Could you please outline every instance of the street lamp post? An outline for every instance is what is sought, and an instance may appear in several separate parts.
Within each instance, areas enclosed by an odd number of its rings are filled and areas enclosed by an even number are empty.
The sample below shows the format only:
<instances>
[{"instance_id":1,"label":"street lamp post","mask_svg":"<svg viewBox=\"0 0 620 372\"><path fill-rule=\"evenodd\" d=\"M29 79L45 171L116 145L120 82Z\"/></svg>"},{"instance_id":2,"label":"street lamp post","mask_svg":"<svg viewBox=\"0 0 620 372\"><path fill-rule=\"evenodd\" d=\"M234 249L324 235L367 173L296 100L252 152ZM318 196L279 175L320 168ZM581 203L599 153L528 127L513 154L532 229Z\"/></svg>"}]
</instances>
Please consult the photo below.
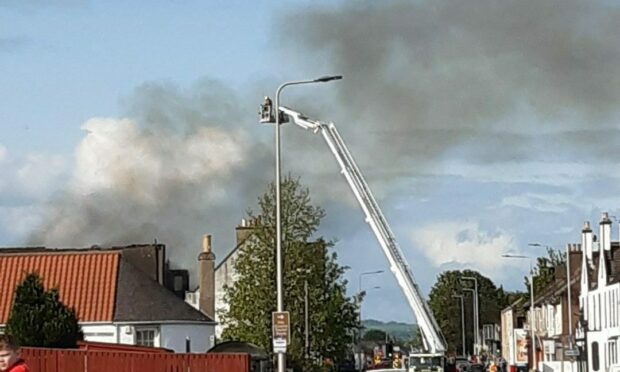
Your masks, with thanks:
<instances>
[{"instance_id":1,"label":"street lamp post","mask_svg":"<svg viewBox=\"0 0 620 372\"><path fill-rule=\"evenodd\" d=\"M474 325L475 330L474 341L475 344L474 349L474 354L479 355L480 349L480 335L479 312L479 301L478 284L477 277L463 276L462 275L461 280L469 280L474 282L474 314L475 312Z\"/></svg>"},{"instance_id":2,"label":"street lamp post","mask_svg":"<svg viewBox=\"0 0 620 372\"><path fill-rule=\"evenodd\" d=\"M261 122L271 123L275 122L276 126L275 133L275 155L276 159L275 164L276 172L275 176L276 180L276 262L276 281L277 303L277 311L280 312L284 311L284 297L282 289L282 225L280 189L281 185L280 172L280 94L285 87L292 85L310 84L319 83L325 83L329 81L342 79L342 76L324 76L317 79L288 81L280 85L276 91L275 112L272 117L271 113L270 101L267 96L265 100L265 106L261 108L267 111L261 111ZM286 352L280 352L278 355L278 372L282 372L286 371Z\"/></svg>"},{"instance_id":3,"label":"street lamp post","mask_svg":"<svg viewBox=\"0 0 620 372\"><path fill-rule=\"evenodd\" d=\"M380 274L384 272L384 270L377 270L373 271L363 272L359 274L358 292L361 296L362 290L362 280L363 276ZM359 315L359 319L360 327L362 322L361 304L360 302ZM379 287L374 287L377 288L381 288Z\"/></svg>"},{"instance_id":4,"label":"street lamp post","mask_svg":"<svg viewBox=\"0 0 620 372\"><path fill-rule=\"evenodd\" d=\"M465 331L464 310L464 296L462 295L457 295L455 294L451 297L460 299L461 312L461 316L462 344L462 356L466 356L465 347Z\"/></svg>"},{"instance_id":5,"label":"street lamp post","mask_svg":"<svg viewBox=\"0 0 620 372\"><path fill-rule=\"evenodd\" d=\"M529 259L530 265L529 279L530 285L530 329L531 333L532 353L532 359L533 363L532 370L535 371L537 370L537 358L536 354L535 333L535 320L534 297L534 290L533 271L532 258L528 256L521 255L503 254L502 257L506 258Z\"/></svg>"},{"instance_id":6,"label":"street lamp post","mask_svg":"<svg viewBox=\"0 0 620 372\"><path fill-rule=\"evenodd\" d=\"M373 271L369 271L360 273L358 277L358 293L361 297L362 289L362 279L364 276L381 274L385 270L375 270ZM358 346L362 347L361 346L362 332L362 304L360 301L359 314L359 318L360 330L358 336ZM359 370L362 371L364 366L363 355L365 354L362 352L360 352L359 357ZM377 289L381 287L376 286L372 289Z\"/></svg>"},{"instance_id":7,"label":"street lamp post","mask_svg":"<svg viewBox=\"0 0 620 372\"><path fill-rule=\"evenodd\" d=\"M570 275L571 271L570 256L570 246L568 243L566 246L566 265L567 287L567 305L568 303L567 309L569 329L569 349L572 350L573 348L573 331L572 320L573 310L571 298L571 279Z\"/></svg>"},{"instance_id":8,"label":"street lamp post","mask_svg":"<svg viewBox=\"0 0 620 372\"><path fill-rule=\"evenodd\" d=\"M280 133L280 127L281 117L279 109L280 105L280 95L283 89L288 86L324 82L341 79L343 76L326 76L317 79L309 80L290 81L282 84L278 87L275 97L275 174L276 182L275 186L276 200L276 280L277 302L277 311L280 312L284 311L282 281L282 249L281 245L282 241L281 234L281 197L280 193L281 185L281 178ZM286 368L286 352L278 354L278 372L285 372Z\"/></svg>"},{"instance_id":9,"label":"street lamp post","mask_svg":"<svg viewBox=\"0 0 620 372\"><path fill-rule=\"evenodd\" d=\"M374 270L376 271L372 271L364 272L360 273L358 277L358 293L362 294L361 293L362 289L362 280L363 276L373 275L380 274L384 272L384 270Z\"/></svg>"},{"instance_id":10,"label":"street lamp post","mask_svg":"<svg viewBox=\"0 0 620 372\"><path fill-rule=\"evenodd\" d=\"M475 318L475 314L474 315L473 314L474 322L474 332L473 330L474 335L473 339L474 345L472 349L472 353L477 356L476 352L476 348L477 338L475 332L476 334L476 329L475 323L476 325ZM472 293L472 302L473 312L475 313L475 295L475 290L471 288L462 288L462 291L467 291Z\"/></svg>"}]
</instances>

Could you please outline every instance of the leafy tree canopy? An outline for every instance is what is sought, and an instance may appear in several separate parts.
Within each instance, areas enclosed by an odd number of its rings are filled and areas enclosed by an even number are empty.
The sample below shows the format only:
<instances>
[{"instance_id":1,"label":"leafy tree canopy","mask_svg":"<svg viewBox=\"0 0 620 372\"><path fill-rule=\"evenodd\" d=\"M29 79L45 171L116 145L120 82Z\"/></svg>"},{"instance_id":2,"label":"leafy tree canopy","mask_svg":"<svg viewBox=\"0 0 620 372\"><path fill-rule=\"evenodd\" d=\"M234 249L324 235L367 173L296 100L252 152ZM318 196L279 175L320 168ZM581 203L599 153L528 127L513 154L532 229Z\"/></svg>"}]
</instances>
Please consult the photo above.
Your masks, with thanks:
<instances>
[{"instance_id":1,"label":"leafy tree canopy","mask_svg":"<svg viewBox=\"0 0 620 372\"><path fill-rule=\"evenodd\" d=\"M473 337L474 333L473 328L473 291L462 290L475 288L472 280L462 280L463 277L472 277L477 278L479 298L479 312L480 328L484 324L492 323L499 324L501 310L508 305L508 297L502 287L497 288L491 280L476 271L466 270L461 271L456 270L442 272L430 292L429 304L448 344L448 350L462 353L461 299L452 296L463 295L466 336L466 351L472 354Z\"/></svg>"},{"instance_id":2,"label":"leafy tree canopy","mask_svg":"<svg viewBox=\"0 0 620 372\"><path fill-rule=\"evenodd\" d=\"M555 268L566 264L566 253L556 250L551 247L546 247L547 251L547 257L537 257L535 267L533 268L534 282L534 294L539 293L553 281ZM529 281L529 276L524 277L524 284L526 288L526 293L529 297L530 286Z\"/></svg>"},{"instance_id":3,"label":"leafy tree canopy","mask_svg":"<svg viewBox=\"0 0 620 372\"><path fill-rule=\"evenodd\" d=\"M336 254L329 251L333 243L313 238L325 213L320 207L312 205L309 190L302 187L298 179L288 177L283 180L281 189L283 270L284 309L290 312L291 340L287 350L287 365L312 371L315 367L311 360L330 357L336 361L344 359L354 331L359 329L359 297L351 298L346 296L346 282L343 278L345 268L338 265ZM256 222L252 235L241 248L234 264L238 277L233 285L225 288L225 297L230 309L221 314L225 327L223 339L249 341L268 351L272 351L271 313L276 310L275 230L275 187L272 183L267 192L259 198L260 214L249 213L249 217ZM309 308L309 350L305 350L305 316L304 305L307 297Z\"/></svg>"},{"instance_id":4,"label":"leafy tree canopy","mask_svg":"<svg viewBox=\"0 0 620 372\"><path fill-rule=\"evenodd\" d=\"M60 300L58 291L54 288L46 292L41 278L35 273L30 273L16 289L15 298L7 325L7 333L17 338L21 345L39 347L68 348L76 347L78 341L81 337L81 332L74 309L66 307Z\"/></svg>"}]
</instances>

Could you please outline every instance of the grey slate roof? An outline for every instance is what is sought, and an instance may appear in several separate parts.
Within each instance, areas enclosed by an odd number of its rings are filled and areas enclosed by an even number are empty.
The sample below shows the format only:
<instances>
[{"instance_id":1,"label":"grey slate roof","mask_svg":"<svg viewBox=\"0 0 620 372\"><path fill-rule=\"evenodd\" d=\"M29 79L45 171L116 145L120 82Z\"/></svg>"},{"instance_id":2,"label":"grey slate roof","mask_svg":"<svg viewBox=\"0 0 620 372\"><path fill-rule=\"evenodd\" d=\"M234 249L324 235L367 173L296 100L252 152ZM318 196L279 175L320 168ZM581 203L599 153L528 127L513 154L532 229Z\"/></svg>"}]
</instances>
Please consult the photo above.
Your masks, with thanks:
<instances>
[{"instance_id":1,"label":"grey slate roof","mask_svg":"<svg viewBox=\"0 0 620 372\"><path fill-rule=\"evenodd\" d=\"M129 262L120 258L117 285L116 304L114 320L118 322L125 321L155 322L164 321L194 321L213 322L209 317L194 308L155 281L149 278Z\"/></svg>"}]
</instances>

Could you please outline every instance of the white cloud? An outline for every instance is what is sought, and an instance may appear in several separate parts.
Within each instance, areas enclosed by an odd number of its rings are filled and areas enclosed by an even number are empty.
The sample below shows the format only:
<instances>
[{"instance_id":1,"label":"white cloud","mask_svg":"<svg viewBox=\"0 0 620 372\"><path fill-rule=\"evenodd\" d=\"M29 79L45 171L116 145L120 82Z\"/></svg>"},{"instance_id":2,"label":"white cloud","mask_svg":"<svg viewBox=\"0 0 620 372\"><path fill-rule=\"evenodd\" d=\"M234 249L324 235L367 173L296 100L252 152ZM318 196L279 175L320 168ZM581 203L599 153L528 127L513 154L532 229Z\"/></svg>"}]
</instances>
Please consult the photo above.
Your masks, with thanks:
<instances>
[{"instance_id":1,"label":"white cloud","mask_svg":"<svg viewBox=\"0 0 620 372\"><path fill-rule=\"evenodd\" d=\"M554 194L528 193L523 194L507 196L503 198L500 204L500 207L517 207L536 210L541 212L564 213L568 211L574 203L568 195Z\"/></svg>"},{"instance_id":2,"label":"white cloud","mask_svg":"<svg viewBox=\"0 0 620 372\"><path fill-rule=\"evenodd\" d=\"M517 251L514 237L504 231L491 232L481 230L478 223L467 221L443 221L426 225L414 231L410 237L413 244L418 247L431 263L438 268L444 265L451 265L455 268L465 268L477 270L486 275L498 277L506 266L515 266L515 261L502 259L501 255L509 250Z\"/></svg>"},{"instance_id":3,"label":"white cloud","mask_svg":"<svg viewBox=\"0 0 620 372\"><path fill-rule=\"evenodd\" d=\"M576 182L601 178L611 178L615 175L610 173L608 164L596 164L568 162L509 162L493 164L471 164L461 160L449 160L443 167L434 168L433 174L443 176L455 176L487 182L498 182L517 183L521 182L563 186L573 186Z\"/></svg>"}]
</instances>

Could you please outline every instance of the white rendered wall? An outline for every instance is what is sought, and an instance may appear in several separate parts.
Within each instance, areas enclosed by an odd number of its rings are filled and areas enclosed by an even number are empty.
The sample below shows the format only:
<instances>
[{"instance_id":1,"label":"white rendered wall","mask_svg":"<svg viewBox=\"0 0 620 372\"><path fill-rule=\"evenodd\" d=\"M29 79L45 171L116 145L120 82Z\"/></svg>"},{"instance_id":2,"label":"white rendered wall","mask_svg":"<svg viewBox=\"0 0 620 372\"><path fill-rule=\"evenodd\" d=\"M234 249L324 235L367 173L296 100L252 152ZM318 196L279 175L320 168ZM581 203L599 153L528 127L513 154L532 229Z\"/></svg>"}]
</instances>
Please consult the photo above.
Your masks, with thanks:
<instances>
[{"instance_id":1,"label":"white rendered wall","mask_svg":"<svg viewBox=\"0 0 620 372\"><path fill-rule=\"evenodd\" d=\"M186 339L190 338L190 352L195 353L203 353L213 347L215 342L215 325L197 324L163 324L160 328L160 347L170 349L182 353L186 352Z\"/></svg>"},{"instance_id":2,"label":"white rendered wall","mask_svg":"<svg viewBox=\"0 0 620 372\"><path fill-rule=\"evenodd\" d=\"M85 341L97 342L112 343L117 343L117 327L112 324L88 324L80 323L84 336Z\"/></svg>"}]
</instances>

